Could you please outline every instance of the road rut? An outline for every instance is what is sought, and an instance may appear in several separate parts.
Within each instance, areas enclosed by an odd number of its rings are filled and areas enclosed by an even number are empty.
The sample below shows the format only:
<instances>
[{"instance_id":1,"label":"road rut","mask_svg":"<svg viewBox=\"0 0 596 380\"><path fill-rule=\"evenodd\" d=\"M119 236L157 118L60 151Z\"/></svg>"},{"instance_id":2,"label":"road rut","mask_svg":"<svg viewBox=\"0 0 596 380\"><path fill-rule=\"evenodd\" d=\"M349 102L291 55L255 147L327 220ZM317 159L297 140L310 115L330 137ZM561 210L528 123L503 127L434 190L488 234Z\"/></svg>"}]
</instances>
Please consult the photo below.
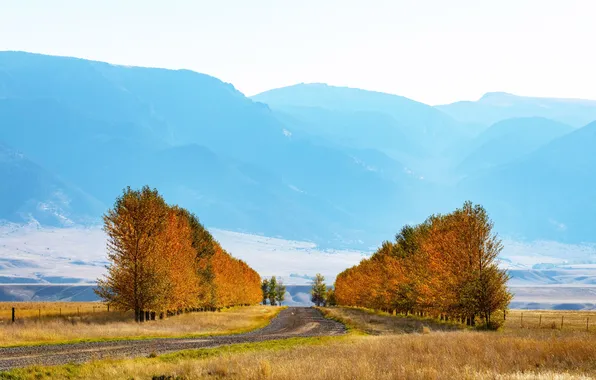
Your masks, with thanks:
<instances>
[{"instance_id":1,"label":"road rut","mask_svg":"<svg viewBox=\"0 0 596 380\"><path fill-rule=\"evenodd\" d=\"M308 337L340 335L346 333L346 328L338 322L324 318L320 311L314 308L298 307L292 307L283 310L264 328L243 334L195 338L159 338L155 339L81 343L58 345L28 346L5 348L0 348L0 370L5 370L34 365L57 365L71 363L81 363L93 360L108 358L126 358L147 356L154 353L159 355L188 349L209 348L230 344L255 342L296 337Z\"/></svg>"}]
</instances>

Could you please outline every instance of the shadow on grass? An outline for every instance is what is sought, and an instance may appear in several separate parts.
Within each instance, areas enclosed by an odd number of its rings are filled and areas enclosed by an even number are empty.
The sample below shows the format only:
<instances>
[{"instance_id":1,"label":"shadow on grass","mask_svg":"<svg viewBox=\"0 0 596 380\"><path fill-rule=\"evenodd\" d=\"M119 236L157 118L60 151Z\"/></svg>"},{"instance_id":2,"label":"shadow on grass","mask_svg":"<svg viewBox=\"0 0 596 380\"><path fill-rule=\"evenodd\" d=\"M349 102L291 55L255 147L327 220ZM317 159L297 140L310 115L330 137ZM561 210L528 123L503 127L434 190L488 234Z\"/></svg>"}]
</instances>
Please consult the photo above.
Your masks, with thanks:
<instances>
[{"instance_id":1,"label":"shadow on grass","mask_svg":"<svg viewBox=\"0 0 596 380\"><path fill-rule=\"evenodd\" d=\"M464 329L462 325L451 323L438 321L434 319L409 316L393 315L386 313L365 309L357 308L337 307L335 308L324 308L322 310L326 317L334 319L343 323L349 328L353 330L358 330L370 335L404 334L415 333L427 333L431 331L458 331Z\"/></svg>"}]
</instances>

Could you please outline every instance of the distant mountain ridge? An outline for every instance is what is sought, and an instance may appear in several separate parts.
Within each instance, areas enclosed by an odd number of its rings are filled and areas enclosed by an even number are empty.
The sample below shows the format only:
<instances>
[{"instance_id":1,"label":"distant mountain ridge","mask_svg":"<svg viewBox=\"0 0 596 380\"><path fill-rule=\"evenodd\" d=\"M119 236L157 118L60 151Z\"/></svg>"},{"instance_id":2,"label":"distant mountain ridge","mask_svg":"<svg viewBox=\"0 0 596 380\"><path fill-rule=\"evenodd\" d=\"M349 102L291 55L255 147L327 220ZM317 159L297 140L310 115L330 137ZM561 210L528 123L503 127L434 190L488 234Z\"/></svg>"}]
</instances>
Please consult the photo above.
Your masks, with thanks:
<instances>
[{"instance_id":1,"label":"distant mountain ridge","mask_svg":"<svg viewBox=\"0 0 596 380\"><path fill-rule=\"evenodd\" d=\"M477 101L462 101L435 107L440 110L462 122L490 125L505 119L524 117L540 117L552 119L576 127L582 127L596 120L596 100L553 98L527 97L501 92L492 92L484 95Z\"/></svg>"}]
</instances>

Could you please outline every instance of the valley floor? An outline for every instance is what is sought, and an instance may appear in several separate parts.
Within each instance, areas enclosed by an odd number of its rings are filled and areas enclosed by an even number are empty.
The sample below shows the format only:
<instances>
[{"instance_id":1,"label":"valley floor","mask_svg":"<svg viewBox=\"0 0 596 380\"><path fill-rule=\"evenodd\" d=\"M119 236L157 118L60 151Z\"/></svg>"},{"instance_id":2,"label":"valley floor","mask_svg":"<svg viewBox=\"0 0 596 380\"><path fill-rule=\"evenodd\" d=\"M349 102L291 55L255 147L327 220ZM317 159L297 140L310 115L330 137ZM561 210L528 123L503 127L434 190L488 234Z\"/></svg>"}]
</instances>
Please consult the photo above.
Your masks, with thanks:
<instances>
[{"instance_id":1,"label":"valley floor","mask_svg":"<svg viewBox=\"0 0 596 380\"><path fill-rule=\"evenodd\" d=\"M479 332L427 320L399 317L357 309L334 308L322 310L328 317L346 322L351 331L348 335L289 339L232 345L216 348L185 351L161 356L121 360L102 360L80 365L69 365L53 367L30 367L0 374L0 379L56 378L123 379L218 379L222 378L241 379L493 379L588 379L596 377L596 333L572 328L567 329L522 327L512 324L497 332Z\"/></svg>"}]
</instances>

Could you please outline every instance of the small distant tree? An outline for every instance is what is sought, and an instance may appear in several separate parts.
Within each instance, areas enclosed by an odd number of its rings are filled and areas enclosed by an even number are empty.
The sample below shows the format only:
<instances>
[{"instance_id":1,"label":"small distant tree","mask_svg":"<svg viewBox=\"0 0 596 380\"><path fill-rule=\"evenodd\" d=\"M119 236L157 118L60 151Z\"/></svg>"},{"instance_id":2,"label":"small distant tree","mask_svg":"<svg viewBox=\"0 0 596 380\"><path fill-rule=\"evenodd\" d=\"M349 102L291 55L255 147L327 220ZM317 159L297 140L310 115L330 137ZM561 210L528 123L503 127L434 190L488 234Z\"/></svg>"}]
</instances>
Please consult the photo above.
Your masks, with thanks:
<instances>
[{"instance_id":1,"label":"small distant tree","mask_svg":"<svg viewBox=\"0 0 596 380\"><path fill-rule=\"evenodd\" d=\"M327 295L327 288L324 282L325 279L323 275L317 273L313 282L311 290L311 300L317 307L322 305L325 303Z\"/></svg>"},{"instance_id":2,"label":"small distant tree","mask_svg":"<svg viewBox=\"0 0 596 380\"><path fill-rule=\"evenodd\" d=\"M324 305L327 306L335 306L337 305L337 301L335 295L335 293L333 289L330 289L327 291L327 295L326 300Z\"/></svg>"},{"instance_id":3,"label":"small distant tree","mask_svg":"<svg viewBox=\"0 0 596 380\"><path fill-rule=\"evenodd\" d=\"M276 299L277 301L277 281L275 276L272 276L269 282L268 295L269 300L271 306L276 306L277 304Z\"/></svg>"},{"instance_id":4,"label":"small distant tree","mask_svg":"<svg viewBox=\"0 0 596 380\"><path fill-rule=\"evenodd\" d=\"M286 287L283 283L282 279L280 278L277 282L276 289L275 294L276 292L276 300L281 307L282 303L285 299Z\"/></svg>"},{"instance_id":5,"label":"small distant tree","mask_svg":"<svg viewBox=\"0 0 596 380\"><path fill-rule=\"evenodd\" d=\"M263 305L266 305L267 304L267 300L269 297L269 280L265 278L265 280L264 278L261 285L262 295L262 301Z\"/></svg>"}]
</instances>

